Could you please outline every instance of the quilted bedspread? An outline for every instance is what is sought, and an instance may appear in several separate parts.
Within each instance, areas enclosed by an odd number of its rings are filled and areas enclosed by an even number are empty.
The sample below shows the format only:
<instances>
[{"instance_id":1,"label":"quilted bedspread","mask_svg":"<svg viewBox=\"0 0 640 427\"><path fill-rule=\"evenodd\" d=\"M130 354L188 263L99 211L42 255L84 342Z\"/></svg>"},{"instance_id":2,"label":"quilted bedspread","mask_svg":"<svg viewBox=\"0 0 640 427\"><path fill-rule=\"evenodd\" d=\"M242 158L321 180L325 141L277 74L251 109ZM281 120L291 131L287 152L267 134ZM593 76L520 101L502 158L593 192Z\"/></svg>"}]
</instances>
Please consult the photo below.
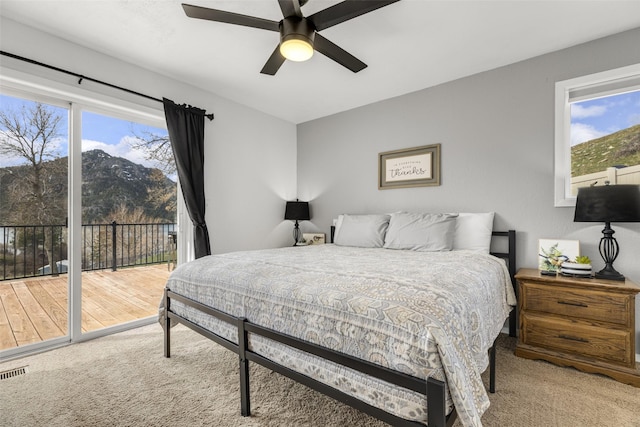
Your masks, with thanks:
<instances>
[{"instance_id":1,"label":"quilted bedspread","mask_svg":"<svg viewBox=\"0 0 640 427\"><path fill-rule=\"evenodd\" d=\"M230 314L307 341L421 378L432 376L446 381L450 399L464 426L481 426L481 417L490 403L480 375L488 366L488 351L516 302L508 271L504 261L487 254L468 251L427 252L345 247L327 244L323 245L230 253L205 257L177 267L165 286L175 292ZM304 353L256 336L249 341L251 349L275 361L333 386L401 417L426 422L428 402L424 396L398 388ZM228 325L173 300L171 310L237 343L237 325Z\"/></svg>"}]
</instances>

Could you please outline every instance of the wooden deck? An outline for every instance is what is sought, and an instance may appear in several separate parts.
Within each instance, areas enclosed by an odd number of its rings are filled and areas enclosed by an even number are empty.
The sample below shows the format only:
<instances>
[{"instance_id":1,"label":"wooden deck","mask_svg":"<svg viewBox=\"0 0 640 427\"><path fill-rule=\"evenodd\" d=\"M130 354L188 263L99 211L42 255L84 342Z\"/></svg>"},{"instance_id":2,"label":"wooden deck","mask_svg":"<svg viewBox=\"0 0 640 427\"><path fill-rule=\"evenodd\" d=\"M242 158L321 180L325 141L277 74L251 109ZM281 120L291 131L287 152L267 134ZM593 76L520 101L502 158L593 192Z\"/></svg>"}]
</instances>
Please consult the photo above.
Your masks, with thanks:
<instances>
[{"instance_id":1,"label":"wooden deck","mask_svg":"<svg viewBox=\"0 0 640 427\"><path fill-rule=\"evenodd\" d=\"M121 269L115 272L108 270L82 272L82 331L86 332L150 316L157 313L162 294L169 272L166 264ZM68 315L67 274L56 277L44 277L0 282L0 350L7 349L66 335Z\"/></svg>"}]
</instances>

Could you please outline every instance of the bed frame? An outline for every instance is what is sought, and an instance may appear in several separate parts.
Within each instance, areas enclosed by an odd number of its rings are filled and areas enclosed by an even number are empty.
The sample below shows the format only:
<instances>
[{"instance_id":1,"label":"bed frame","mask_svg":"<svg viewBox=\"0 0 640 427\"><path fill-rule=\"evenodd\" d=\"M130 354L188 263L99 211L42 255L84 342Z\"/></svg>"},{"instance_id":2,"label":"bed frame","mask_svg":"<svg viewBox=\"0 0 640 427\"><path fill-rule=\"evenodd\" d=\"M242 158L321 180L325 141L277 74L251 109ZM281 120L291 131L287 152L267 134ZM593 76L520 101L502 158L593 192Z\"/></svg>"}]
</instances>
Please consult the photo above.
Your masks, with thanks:
<instances>
[{"instance_id":1,"label":"bed frame","mask_svg":"<svg viewBox=\"0 0 640 427\"><path fill-rule=\"evenodd\" d=\"M232 316L175 293L165 288L164 295L164 357L170 357L171 325L172 321L184 325L239 355L241 408L241 416L251 416L250 401L249 362L255 362L311 388L394 426L407 426L424 427L423 423L404 419L366 403L316 380L272 361L248 349L248 334L259 335L361 372L407 389L426 395L429 407L427 426L432 427L450 427L457 417L455 407L449 415L446 414L445 382L432 378L421 379L373 364L367 361L334 351L252 323L243 318ZM238 325L238 345L172 312L170 303L175 300L194 308L228 323ZM515 288L516 231L511 230L503 232L493 232L493 237L506 237L508 241L508 252L492 252L492 255L505 259ZM489 350L490 392L495 392L495 342ZM510 314L509 327L509 335L514 337L517 329L515 308ZM331 227L331 242L333 242L334 228Z\"/></svg>"}]
</instances>

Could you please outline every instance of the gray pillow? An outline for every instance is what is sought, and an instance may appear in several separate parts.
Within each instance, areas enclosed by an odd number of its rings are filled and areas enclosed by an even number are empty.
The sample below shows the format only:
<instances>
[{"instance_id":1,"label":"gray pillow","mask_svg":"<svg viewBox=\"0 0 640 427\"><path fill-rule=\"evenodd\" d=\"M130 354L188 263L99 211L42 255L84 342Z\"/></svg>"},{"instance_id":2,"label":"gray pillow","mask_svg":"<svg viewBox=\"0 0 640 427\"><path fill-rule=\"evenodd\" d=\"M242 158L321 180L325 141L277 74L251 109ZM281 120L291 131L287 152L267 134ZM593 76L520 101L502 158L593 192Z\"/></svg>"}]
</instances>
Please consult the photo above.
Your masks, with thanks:
<instances>
[{"instance_id":1,"label":"gray pillow","mask_svg":"<svg viewBox=\"0 0 640 427\"><path fill-rule=\"evenodd\" d=\"M345 214L339 216L336 225L334 244L341 246L368 247L382 247L384 243L385 235L389 223L390 215L351 215Z\"/></svg>"},{"instance_id":2,"label":"gray pillow","mask_svg":"<svg viewBox=\"0 0 640 427\"><path fill-rule=\"evenodd\" d=\"M419 251L448 251L452 250L457 214L402 213L392 213L385 239L383 248L394 249L399 249Z\"/></svg>"}]
</instances>

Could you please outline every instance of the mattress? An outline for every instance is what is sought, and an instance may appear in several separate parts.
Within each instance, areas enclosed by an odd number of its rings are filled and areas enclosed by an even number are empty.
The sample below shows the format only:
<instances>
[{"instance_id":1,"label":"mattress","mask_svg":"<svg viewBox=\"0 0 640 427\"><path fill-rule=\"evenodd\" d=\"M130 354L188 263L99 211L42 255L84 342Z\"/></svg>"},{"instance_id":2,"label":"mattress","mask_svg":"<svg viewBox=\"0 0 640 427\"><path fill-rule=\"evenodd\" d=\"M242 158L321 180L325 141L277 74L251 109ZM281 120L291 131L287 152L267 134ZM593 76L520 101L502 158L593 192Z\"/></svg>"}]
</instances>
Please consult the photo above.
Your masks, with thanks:
<instances>
[{"instance_id":1,"label":"mattress","mask_svg":"<svg viewBox=\"0 0 640 427\"><path fill-rule=\"evenodd\" d=\"M464 426L481 426L480 418L490 403L480 375L488 367L488 352L516 301L509 274L504 261L487 254L470 251L426 252L346 247L327 244L322 245L239 252L204 257L178 267L171 275L166 286L172 291L229 314L306 341L420 378L434 377L446 382L449 410L454 406ZM249 348L259 354L402 418L426 423L428 410L426 397L264 338L249 335ZM230 325L176 301L171 302L173 312L237 344L237 325Z\"/></svg>"}]
</instances>

